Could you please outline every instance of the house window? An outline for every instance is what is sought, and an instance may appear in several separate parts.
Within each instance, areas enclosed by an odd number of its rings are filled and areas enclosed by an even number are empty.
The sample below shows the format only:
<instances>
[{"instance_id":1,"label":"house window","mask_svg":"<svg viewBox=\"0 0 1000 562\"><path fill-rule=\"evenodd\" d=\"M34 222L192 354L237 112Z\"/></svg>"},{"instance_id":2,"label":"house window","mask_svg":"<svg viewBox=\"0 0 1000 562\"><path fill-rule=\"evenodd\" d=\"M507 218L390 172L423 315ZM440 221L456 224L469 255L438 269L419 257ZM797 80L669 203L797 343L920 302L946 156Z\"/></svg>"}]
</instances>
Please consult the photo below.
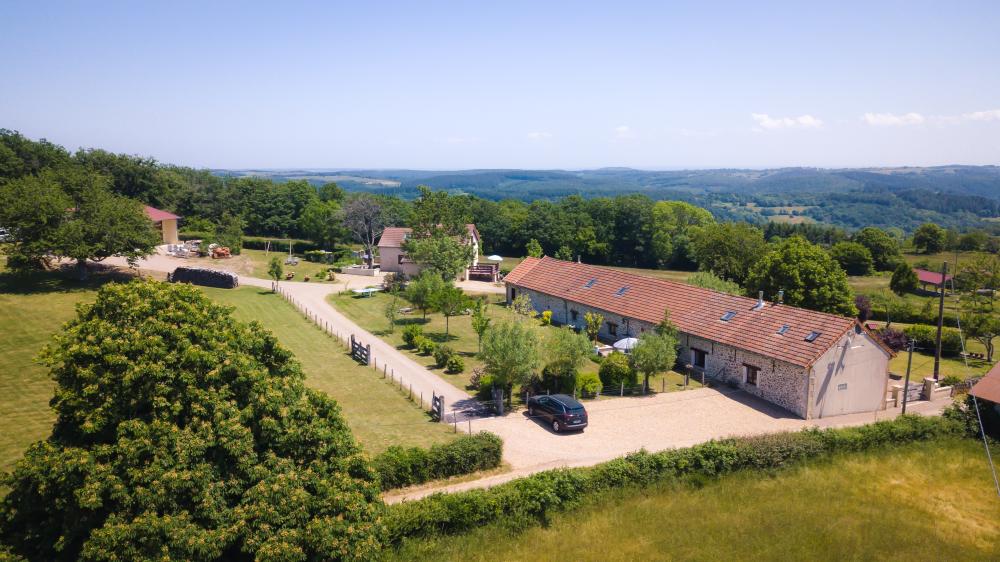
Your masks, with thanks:
<instances>
[{"instance_id":1,"label":"house window","mask_svg":"<svg viewBox=\"0 0 1000 562\"><path fill-rule=\"evenodd\" d=\"M760 369L754 366L743 364L744 372L744 382L749 385L758 385L758 377Z\"/></svg>"},{"instance_id":2,"label":"house window","mask_svg":"<svg viewBox=\"0 0 1000 562\"><path fill-rule=\"evenodd\" d=\"M571 318L573 322L577 321L578 317L578 311L574 310L571 310L570 312Z\"/></svg>"},{"instance_id":3,"label":"house window","mask_svg":"<svg viewBox=\"0 0 1000 562\"><path fill-rule=\"evenodd\" d=\"M617 336L618 334L618 324L611 322L607 322L608 330L609 334L612 336Z\"/></svg>"},{"instance_id":4,"label":"house window","mask_svg":"<svg viewBox=\"0 0 1000 562\"><path fill-rule=\"evenodd\" d=\"M405 255L401 254L399 255L398 256L398 264L403 264L404 262Z\"/></svg>"},{"instance_id":5,"label":"house window","mask_svg":"<svg viewBox=\"0 0 1000 562\"><path fill-rule=\"evenodd\" d=\"M699 368L705 368L706 364L706 352L700 349L692 348L691 351L692 363L694 367Z\"/></svg>"}]
</instances>

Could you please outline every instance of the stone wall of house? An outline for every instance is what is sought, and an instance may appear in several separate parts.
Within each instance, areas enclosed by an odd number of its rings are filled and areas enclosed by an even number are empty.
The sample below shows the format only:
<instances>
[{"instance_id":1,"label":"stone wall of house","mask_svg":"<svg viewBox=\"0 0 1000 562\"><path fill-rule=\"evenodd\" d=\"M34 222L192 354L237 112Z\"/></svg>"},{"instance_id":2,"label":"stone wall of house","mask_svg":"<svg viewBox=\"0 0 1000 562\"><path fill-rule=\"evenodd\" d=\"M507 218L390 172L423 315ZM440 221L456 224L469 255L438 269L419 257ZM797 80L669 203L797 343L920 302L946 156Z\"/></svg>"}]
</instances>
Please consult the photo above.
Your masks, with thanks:
<instances>
[{"instance_id":1,"label":"stone wall of house","mask_svg":"<svg viewBox=\"0 0 1000 562\"><path fill-rule=\"evenodd\" d=\"M679 359L682 363L693 364L692 347L706 352L704 373L708 376L732 385L788 410L803 418L808 416L808 374L806 369L768 357L681 332L679 336L680 342ZM609 343L625 337L637 337L646 331L655 329L655 324L614 314L603 310L571 302L535 291L507 285L507 302L511 302L516 294L528 294L536 311L552 310L553 323L572 325L582 330L586 327L584 316L586 312L595 312L604 316L605 320L599 333L599 339ZM749 365L759 368L757 385L746 384L743 365ZM616 335L610 333L609 322L617 325Z\"/></svg>"},{"instance_id":2,"label":"stone wall of house","mask_svg":"<svg viewBox=\"0 0 1000 562\"><path fill-rule=\"evenodd\" d=\"M681 332L680 337L681 349L679 353L683 361L693 365L692 347L706 352L705 369L706 375L739 388L749 393L776 404L806 419L808 412L808 371L804 368L755 353L687 334ZM745 379L744 364L759 368L756 385L748 384Z\"/></svg>"}]
</instances>

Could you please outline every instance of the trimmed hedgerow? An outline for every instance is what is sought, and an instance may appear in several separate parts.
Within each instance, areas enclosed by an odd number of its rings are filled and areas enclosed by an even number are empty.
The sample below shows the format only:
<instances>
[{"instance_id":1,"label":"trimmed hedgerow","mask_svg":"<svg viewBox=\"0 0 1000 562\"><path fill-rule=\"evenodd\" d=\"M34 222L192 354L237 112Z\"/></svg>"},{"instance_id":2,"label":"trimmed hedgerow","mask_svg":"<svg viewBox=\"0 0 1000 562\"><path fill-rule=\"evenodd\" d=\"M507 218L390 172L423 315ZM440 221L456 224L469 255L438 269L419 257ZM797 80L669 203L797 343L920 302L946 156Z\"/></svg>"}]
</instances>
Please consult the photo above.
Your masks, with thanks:
<instances>
[{"instance_id":1,"label":"trimmed hedgerow","mask_svg":"<svg viewBox=\"0 0 1000 562\"><path fill-rule=\"evenodd\" d=\"M387 521L392 542L397 543L405 537L458 533L492 522L516 525L534 521L544 521L550 513L568 508L589 496L607 490L647 484L668 478L687 476L715 477L743 469L774 469L807 459L840 452L856 452L961 433L961 425L952 420L908 415L895 419L852 428L801 431L713 441L692 447L655 453L639 452L592 467L547 471L490 488L447 494L435 494L419 500L389 506Z\"/></svg>"},{"instance_id":2,"label":"trimmed hedgerow","mask_svg":"<svg viewBox=\"0 0 1000 562\"><path fill-rule=\"evenodd\" d=\"M500 466L502 459L502 439L490 432L481 432L473 435L464 436L446 444L433 446L429 449L414 447L408 448L393 446L374 458L372 464L380 476L382 490L398 488L422 483L433 480L471 473Z\"/></svg>"}]
</instances>

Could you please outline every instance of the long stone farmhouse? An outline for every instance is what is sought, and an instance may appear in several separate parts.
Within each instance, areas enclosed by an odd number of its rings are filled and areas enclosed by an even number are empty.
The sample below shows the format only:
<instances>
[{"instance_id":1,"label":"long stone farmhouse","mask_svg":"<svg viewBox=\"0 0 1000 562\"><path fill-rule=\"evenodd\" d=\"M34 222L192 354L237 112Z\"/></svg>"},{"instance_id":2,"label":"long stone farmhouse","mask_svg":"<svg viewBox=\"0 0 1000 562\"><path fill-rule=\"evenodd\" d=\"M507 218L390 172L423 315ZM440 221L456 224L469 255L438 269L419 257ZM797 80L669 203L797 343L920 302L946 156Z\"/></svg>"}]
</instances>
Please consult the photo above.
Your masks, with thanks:
<instances>
[{"instance_id":1,"label":"long stone farmhouse","mask_svg":"<svg viewBox=\"0 0 1000 562\"><path fill-rule=\"evenodd\" d=\"M679 283L623 272L618 270L543 257L526 259L505 277L507 303L520 295L528 295L536 311L551 310L553 322L585 329L585 313L594 311L605 317L598 337L607 342L653 330L664 319L666 311L680 333L680 359L708 377L729 383L807 419L884 409L891 351L854 319L723 293Z\"/></svg>"}]
</instances>

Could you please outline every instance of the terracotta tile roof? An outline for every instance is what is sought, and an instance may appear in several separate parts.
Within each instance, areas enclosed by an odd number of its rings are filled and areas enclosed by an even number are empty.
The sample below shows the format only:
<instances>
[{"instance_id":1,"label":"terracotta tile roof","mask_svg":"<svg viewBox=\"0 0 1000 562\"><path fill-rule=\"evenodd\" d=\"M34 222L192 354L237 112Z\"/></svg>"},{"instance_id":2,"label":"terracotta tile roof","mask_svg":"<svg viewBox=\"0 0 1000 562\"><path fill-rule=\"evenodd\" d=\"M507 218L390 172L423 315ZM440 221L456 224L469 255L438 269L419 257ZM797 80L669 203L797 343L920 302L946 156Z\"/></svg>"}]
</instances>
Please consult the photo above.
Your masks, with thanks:
<instances>
[{"instance_id":1,"label":"terracotta tile roof","mask_svg":"<svg viewBox=\"0 0 1000 562\"><path fill-rule=\"evenodd\" d=\"M629 318L657 324L663 320L665 310L669 310L671 320L682 332L801 366L809 366L838 341L841 336L858 324L854 319L790 306L766 303L762 309L755 310L758 300L750 298L730 295L681 283L638 275L613 269L544 257L540 259L527 258L506 276L505 282ZM720 319L729 312L736 313L728 322ZM805 340L813 331L819 334L812 342ZM784 334L777 333L787 324Z\"/></svg>"},{"instance_id":2,"label":"terracotta tile roof","mask_svg":"<svg viewBox=\"0 0 1000 562\"><path fill-rule=\"evenodd\" d=\"M1000 404L1000 363L997 363L989 372L972 387L970 393L978 398L995 403Z\"/></svg>"},{"instance_id":3,"label":"terracotta tile roof","mask_svg":"<svg viewBox=\"0 0 1000 562\"><path fill-rule=\"evenodd\" d=\"M920 269L914 268L914 271L917 275L920 282L936 285L940 285L941 281L941 273ZM947 274L945 276L945 282L951 282L952 276Z\"/></svg>"},{"instance_id":4,"label":"terracotta tile roof","mask_svg":"<svg viewBox=\"0 0 1000 562\"><path fill-rule=\"evenodd\" d=\"M170 219L179 219L182 218L169 212L158 209L145 205L144 210L145 213L151 221L158 222Z\"/></svg>"},{"instance_id":5,"label":"terracotta tile roof","mask_svg":"<svg viewBox=\"0 0 1000 562\"><path fill-rule=\"evenodd\" d=\"M412 233L412 229L407 227L386 227L376 246L383 247L399 248L405 240L407 235ZM466 228L469 236L475 236L477 240L481 238L474 224L466 224Z\"/></svg>"}]
</instances>

